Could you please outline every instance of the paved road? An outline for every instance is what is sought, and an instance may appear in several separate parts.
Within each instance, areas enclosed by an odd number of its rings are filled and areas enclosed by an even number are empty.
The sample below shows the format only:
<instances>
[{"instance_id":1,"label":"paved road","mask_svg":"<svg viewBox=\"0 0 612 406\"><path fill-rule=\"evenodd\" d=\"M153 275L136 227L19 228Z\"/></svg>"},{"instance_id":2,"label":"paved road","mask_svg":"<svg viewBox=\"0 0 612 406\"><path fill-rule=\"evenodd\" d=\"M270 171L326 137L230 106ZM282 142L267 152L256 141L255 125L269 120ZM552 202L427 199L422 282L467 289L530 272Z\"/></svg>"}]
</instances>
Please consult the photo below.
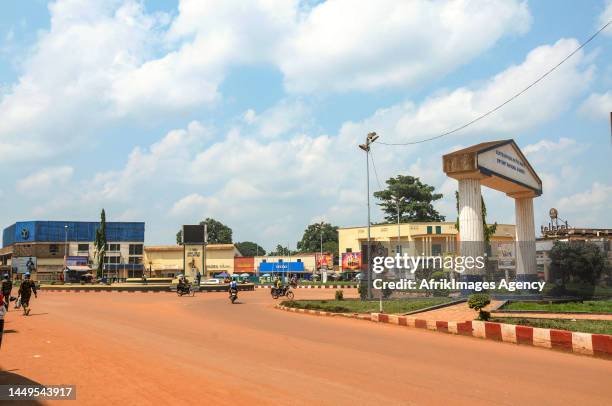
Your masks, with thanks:
<instances>
[{"instance_id":1,"label":"paved road","mask_svg":"<svg viewBox=\"0 0 612 406\"><path fill-rule=\"evenodd\" d=\"M401 404L552 404L610 405L612 400L612 362L553 351L348 319L316 317L273 310L267 291L241 293L242 304L231 305L223 293L207 293L191 298L162 293L47 293L34 300L32 316L24 318L16 312L9 312L5 339L0 354L0 366L5 372L0 374L0 384L19 377L47 384L77 384L78 404L240 404L394 405ZM298 297L333 296L333 291L298 290Z\"/></svg>"}]
</instances>

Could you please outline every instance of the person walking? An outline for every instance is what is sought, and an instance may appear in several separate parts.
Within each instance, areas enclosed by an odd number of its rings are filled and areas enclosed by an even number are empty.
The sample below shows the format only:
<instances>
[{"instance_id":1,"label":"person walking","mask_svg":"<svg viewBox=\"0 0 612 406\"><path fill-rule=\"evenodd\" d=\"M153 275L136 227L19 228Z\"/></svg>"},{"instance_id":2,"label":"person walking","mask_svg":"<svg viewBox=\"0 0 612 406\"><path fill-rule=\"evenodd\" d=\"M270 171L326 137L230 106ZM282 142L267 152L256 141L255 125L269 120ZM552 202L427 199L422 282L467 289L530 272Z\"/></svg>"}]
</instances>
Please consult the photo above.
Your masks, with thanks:
<instances>
[{"instance_id":1,"label":"person walking","mask_svg":"<svg viewBox=\"0 0 612 406\"><path fill-rule=\"evenodd\" d=\"M37 299L37 292L35 283L30 279L30 273L26 272L24 275L24 279L21 284L19 290L19 294L21 305L23 309L23 315L28 316L30 312L29 303L32 292Z\"/></svg>"},{"instance_id":2,"label":"person walking","mask_svg":"<svg viewBox=\"0 0 612 406\"><path fill-rule=\"evenodd\" d=\"M4 305L0 305L0 349L2 344L2 339L4 327L4 317L7 311L5 306ZM4 304L5 300L2 292L0 290L0 304ZM10 301L6 298L6 302Z\"/></svg>"},{"instance_id":3,"label":"person walking","mask_svg":"<svg viewBox=\"0 0 612 406\"><path fill-rule=\"evenodd\" d=\"M201 280L201 276L202 276L199 270L198 270L196 275L197 285L198 286L200 286Z\"/></svg>"},{"instance_id":4,"label":"person walking","mask_svg":"<svg viewBox=\"0 0 612 406\"><path fill-rule=\"evenodd\" d=\"M5 273L2 280L0 292L4 297L5 299L5 305L7 312L10 300L12 288L13 286L8 273Z\"/></svg>"}]
</instances>

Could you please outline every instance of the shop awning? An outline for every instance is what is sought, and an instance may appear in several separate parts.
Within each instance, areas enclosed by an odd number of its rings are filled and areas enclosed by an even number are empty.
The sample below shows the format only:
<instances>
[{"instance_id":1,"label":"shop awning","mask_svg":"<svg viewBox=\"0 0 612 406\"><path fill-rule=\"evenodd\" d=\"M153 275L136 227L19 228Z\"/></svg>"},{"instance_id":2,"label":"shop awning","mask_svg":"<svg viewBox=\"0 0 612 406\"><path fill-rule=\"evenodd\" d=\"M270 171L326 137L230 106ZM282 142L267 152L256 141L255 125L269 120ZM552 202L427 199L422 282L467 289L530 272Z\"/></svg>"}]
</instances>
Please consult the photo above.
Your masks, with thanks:
<instances>
[{"instance_id":1,"label":"shop awning","mask_svg":"<svg viewBox=\"0 0 612 406\"><path fill-rule=\"evenodd\" d=\"M84 272L89 272L93 270L88 266L78 266L74 265L76 266L71 266L67 267L67 270L71 271Z\"/></svg>"}]
</instances>

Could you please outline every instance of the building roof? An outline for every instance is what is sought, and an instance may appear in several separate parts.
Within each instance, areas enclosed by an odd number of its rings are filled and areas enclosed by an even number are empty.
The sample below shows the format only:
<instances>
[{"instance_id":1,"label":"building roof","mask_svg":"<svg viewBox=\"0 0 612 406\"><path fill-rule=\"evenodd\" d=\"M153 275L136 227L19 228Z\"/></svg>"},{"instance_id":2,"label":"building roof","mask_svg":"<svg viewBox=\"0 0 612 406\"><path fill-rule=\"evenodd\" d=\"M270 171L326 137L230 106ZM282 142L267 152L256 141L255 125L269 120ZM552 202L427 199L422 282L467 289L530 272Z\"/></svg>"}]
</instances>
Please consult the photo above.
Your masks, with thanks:
<instances>
[{"instance_id":1,"label":"building roof","mask_svg":"<svg viewBox=\"0 0 612 406\"><path fill-rule=\"evenodd\" d=\"M144 249L145 251L154 252L164 252L183 251L183 245L159 245L157 246L145 246ZM207 250L230 250L232 249L237 250L234 244L208 244L206 247Z\"/></svg>"},{"instance_id":2,"label":"building roof","mask_svg":"<svg viewBox=\"0 0 612 406\"><path fill-rule=\"evenodd\" d=\"M455 222L406 222L404 223L400 223L400 226L412 225L433 226L440 226L444 225L455 226ZM383 224L371 224L371 228L397 226L397 223L385 223ZM368 228L364 225L361 226L338 227L338 230L346 230L351 229ZM502 224L498 223L499 226L509 226L514 227L514 224Z\"/></svg>"}]
</instances>

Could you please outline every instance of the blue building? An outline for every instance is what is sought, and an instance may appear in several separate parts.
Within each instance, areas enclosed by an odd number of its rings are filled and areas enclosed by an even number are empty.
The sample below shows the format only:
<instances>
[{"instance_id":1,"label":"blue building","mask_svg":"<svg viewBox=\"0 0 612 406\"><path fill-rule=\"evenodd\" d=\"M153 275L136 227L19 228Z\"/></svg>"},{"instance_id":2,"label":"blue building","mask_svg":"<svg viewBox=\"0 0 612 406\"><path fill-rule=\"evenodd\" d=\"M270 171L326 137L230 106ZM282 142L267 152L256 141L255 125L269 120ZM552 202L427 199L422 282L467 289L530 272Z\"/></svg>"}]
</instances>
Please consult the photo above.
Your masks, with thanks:
<instances>
[{"instance_id":1,"label":"blue building","mask_svg":"<svg viewBox=\"0 0 612 406\"><path fill-rule=\"evenodd\" d=\"M11 270L14 274L21 274L30 271L37 280L46 281L61 280L64 276L66 267L74 272L90 273L94 258L94 245L96 230L100 228L100 222L58 221L23 221L14 224L4 229L2 236L2 249L0 249L0 265ZM143 272L143 250L145 230L145 222L106 222L107 251L104 261L104 269L108 276L121 279L141 276Z\"/></svg>"}]
</instances>

